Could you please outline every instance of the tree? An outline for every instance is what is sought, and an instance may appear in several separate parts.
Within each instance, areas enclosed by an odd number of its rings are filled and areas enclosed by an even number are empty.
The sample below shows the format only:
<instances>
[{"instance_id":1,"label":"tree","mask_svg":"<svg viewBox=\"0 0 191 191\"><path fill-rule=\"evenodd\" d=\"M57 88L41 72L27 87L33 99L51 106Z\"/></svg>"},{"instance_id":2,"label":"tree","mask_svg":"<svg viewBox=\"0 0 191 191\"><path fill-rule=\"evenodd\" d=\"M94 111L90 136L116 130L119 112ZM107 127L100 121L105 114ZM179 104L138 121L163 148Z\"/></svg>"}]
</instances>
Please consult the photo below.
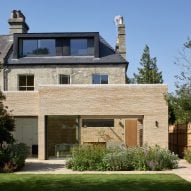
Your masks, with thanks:
<instances>
[{"instance_id":1,"label":"tree","mask_svg":"<svg viewBox=\"0 0 191 191\"><path fill-rule=\"evenodd\" d=\"M8 109L5 105L4 107L3 101L5 100L5 96L3 95L1 91L0 92L0 150L2 147L4 142L5 143L10 144L14 142L14 140L13 136L11 132L13 132L15 127L14 120L13 118L7 110Z\"/></svg>"},{"instance_id":2,"label":"tree","mask_svg":"<svg viewBox=\"0 0 191 191\"><path fill-rule=\"evenodd\" d=\"M179 51L179 57L175 63L177 65L181 67L181 72L180 74L176 76L177 81L176 82L176 90L175 94L169 94L168 96L169 110L169 123L173 124L172 123L173 121L178 124L187 123L191 122L191 40L189 40L184 44L183 49L180 53Z\"/></svg>"},{"instance_id":3,"label":"tree","mask_svg":"<svg viewBox=\"0 0 191 191\"><path fill-rule=\"evenodd\" d=\"M157 66L157 61L156 57L152 58L151 58L150 54L150 50L148 45L146 45L143 51L143 53L140 62L141 68L138 68L138 74L134 74L135 81L140 84L152 84L163 83L162 74L162 72L159 72Z\"/></svg>"}]
</instances>

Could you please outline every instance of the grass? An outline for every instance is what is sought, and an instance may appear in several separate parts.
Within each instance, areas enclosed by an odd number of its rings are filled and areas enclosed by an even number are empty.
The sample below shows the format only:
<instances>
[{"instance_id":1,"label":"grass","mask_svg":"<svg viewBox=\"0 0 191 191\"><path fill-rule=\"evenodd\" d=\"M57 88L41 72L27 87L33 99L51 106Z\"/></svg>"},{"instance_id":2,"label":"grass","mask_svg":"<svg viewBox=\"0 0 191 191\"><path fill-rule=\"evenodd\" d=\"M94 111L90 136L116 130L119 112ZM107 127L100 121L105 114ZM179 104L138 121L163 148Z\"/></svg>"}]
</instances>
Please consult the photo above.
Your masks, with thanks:
<instances>
[{"instance_id":1,"label":"grass","mask_svg":"<svg viewBox=\"0 0 191 191\"><path fill-rule=\"evenodd\" d=\"M108 191L106 190L113 191L158 191L190 191L191 183L184 180L175 175L166 174L134 175L118 175L114 174L108 175L47 175L28 175L6 174L0 174L0 191L89 191L87 190L94 191L103 191L101 190Z\"/></svg>"}]
</instances>

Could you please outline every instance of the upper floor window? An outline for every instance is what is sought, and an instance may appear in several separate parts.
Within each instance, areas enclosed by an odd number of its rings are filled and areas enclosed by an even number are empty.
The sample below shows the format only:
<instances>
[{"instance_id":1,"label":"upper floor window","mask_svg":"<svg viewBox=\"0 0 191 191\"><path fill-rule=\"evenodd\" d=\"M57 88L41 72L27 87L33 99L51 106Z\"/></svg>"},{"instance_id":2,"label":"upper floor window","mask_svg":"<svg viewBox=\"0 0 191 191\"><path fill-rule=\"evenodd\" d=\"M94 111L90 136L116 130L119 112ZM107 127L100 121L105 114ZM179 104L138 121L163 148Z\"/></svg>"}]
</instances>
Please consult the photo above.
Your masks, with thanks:
<instances>
[{"instance_id":1,"label":"upper floor window","mask_svg":"<svg viewBox=\"0 0 191 191\"><path fill-rule=\"evenodd\" d=\"M108 84L108 75L104 74L93 74L92 77L92 84Z\"/></svg>"},{"instance_id":2,"label":"upper floor window","mask_svg":"<svg viewBox=\"0 0 191 191\"><path fill-rule=\"evenodd\" d=\"M20 40L19 49L19 54L21 57L26 56L54 56L56 55L55 40L53 39L22 39L24 40Z\"/></svg>"},{"instance_id":3,"label":"upper floor window","mask_svg":"<svg viewBox=\"0 0 191 191\"><path fill-rule=\"evenodd\" d=\"M89 56L94 55L94 43L93 39L87 39L83 38L85 39L70 39L70 55L73 56Z\"/></svg>"},{"instance_id":4,"label":"upper floor window","mask_svg":"<svg viewBox=\"0 0 191 191\"><path fill-rule=\"evenodd\" d=\"M42 39L33 38L35 39L29 38L31 39L22 38L24 39L19 39L19 57L23 57L48 56L93 56L94 54L94 38L62 38Z\"/></svg>"},{"instance_id":5,"label":"upper floor window","mask_svg":"<svg viewBox=\"0 0 191 191\"><path fill-rule=\"evenodd\" d=\"M70 75L66 75L60 74L59 77L59 84L70 84Z\"/></svg>"},{"instance_id":6,"label":"upper floor window","mask_svg":"<svg viewBox=\"0 0 191 191\"><path fill-rule=\"evenodd\" d=\"M33 91L34 89L34 75L19 75L18 83L18 87L19 91Z\"/></svg>"}]
</instances>

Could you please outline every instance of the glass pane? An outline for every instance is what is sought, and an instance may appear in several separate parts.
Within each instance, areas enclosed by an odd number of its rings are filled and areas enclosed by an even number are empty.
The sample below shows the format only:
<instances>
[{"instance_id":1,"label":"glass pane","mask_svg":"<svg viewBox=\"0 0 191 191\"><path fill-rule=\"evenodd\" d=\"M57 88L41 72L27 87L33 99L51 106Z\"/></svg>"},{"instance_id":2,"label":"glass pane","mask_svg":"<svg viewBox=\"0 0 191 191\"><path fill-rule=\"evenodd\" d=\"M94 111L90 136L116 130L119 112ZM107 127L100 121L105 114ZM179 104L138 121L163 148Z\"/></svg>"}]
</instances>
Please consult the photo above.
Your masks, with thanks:
<instances>
[{"instance_id":1,"label":"glass pane","mask_svg":"<svg viewBox=\"0 0 191 191\"><path fill-rule=\"evenodd\" d=\"M88 48L87 52L88 50L88 55L89 55L93 56L94 54L94 40L92 39L88 39L87 44L88 42Z\"/></svg>"},{"instance_id":2,"label":"glass pane","mask_svg":"<svg viewBox=\"0 0 191 191\"><path fill-rule=\"evenodd\" d=\"M19 76L19 87L22 86L26 86L26 76Z\"/></svg>"},{"instance_id":3,"label":"glass pane","mask_svg":"<svg viewBox=\"0 0 191 191\"><path fill-rule=\"evenodd\" d=\"M108 84L108 75L101 75L101 84Z\"/></svg>"},{"instance_id":4,"label":"glass pane","mask_svg":"<svg viewBox=\"0 0 191 191\"><path fill-rule=\"evenodd\" d=\"M93 74L92 77L92 84L100 84L100 75L98 74Z\"/></svg>"},{"instance_id":5,"label":"glass pane","mask_svg":"<svg viewBox=\"0 0 191 191\"><path fill-rule=\"evenodd\" d=\"M26 91L26 87L19 87L19 91Z\"/></svg>"},{"instance_id":6,"label":"glass pane","mask_svg":"<svg viewBox=\"0 0 191 191\"><path fill-rule=\"evenodd\" d=\"M88 55L87 46L87 39L71 39L70 42L70 52L72 56L83 56Z\"/></svg>"},{"instance_id":7,"label":"glass pane","mask_svg":"<svg viewBox=\"0 0 191 191\"><path fill-rule=\"evenodd\" d=\"M23 56L29 56L34 54L34 52L37 48L38 43L36 39L32 40L23 40L23 52L20 54Z\"/></svg>"},{"instance_id":8,"label":"glass pane","mask_svg":"<svg viewBox=\"0 0 191 191\"><path fill-rule=\"evenodd\" d=\"M33 91L34 89L34 87L26 87L27 91Z\"/></svg>"},{"instance_id":9,"label":"glass pane","mask_svg":"<svg viewBox=\"0 0 191 191\"><path fill-rule=\"evenodd\" d=\"M70 84L70 76L68 75L60 75L60 84Z\"/></svg>"},{"instance_id":10,"label":"glass pane","mask_svg":"<svg viewBox=\"0 0 191 191\"><path fill-rule=\"evenodd\" d=\"M85 127L114 127L114 119L83 119L82 122L82 126Z\"/></svg>"},{"instance_id":11,"label":"glass pane","mask_svg":"<svg viewBox=\"0 0 191 191\"><path fill-rule=\"evenodd\" d=\"M53 39L34 39L30 40L23 40L23 52L19 54L22 56L27 56L44 55L49 55L53 56L56 55L55 40Z\"/></svg>"},{"instance_id":12,"label":"glass pane","mask_svg":"<svg viewBox=\"0 0 191 191\"><path fill-rule=\"evenodd\" d=\"M27 78L27 86L34 86L34 76L32 75L28 75Z\"/></svg>"},{"instance_id":13,"label":"glass pane","mask_svg":"<svg viewBox=\"0 0 191 191\"><path fill-rule=\"evenodd\" d=\"M45 39L41 40L38 40L38 49L36 50L36 54L47 55L55 56L56 55L55 40L53 39Z\"/></svg>"}]
</instances>

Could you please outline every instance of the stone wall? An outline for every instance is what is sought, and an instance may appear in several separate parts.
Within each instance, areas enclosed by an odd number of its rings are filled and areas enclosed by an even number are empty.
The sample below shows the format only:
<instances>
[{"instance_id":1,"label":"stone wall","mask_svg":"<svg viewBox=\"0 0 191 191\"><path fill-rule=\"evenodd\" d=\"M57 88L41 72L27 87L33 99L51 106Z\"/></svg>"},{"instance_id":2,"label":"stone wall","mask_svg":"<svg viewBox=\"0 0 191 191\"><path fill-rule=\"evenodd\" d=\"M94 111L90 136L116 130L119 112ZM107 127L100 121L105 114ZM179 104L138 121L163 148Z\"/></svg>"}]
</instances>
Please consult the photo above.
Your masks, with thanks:
<instances>
[{"instance_id":1,"label":"stone wall","mask_svg":"<svg viewBox=\"0 0 191 191\"><path fill-rule=\"evenodd\" d=\"M25 74L33 74L34 76L35 90L38 90L39 86L39 85L58 84L59 84L59 74L71 75L71 83L74 84L92 84L92 74L98 73L101 74L108 74L109 85L110 84L125 84L125 66L123 65L119 66L119 65L116 66L112 65L108 65L106 66L72 66L74 67L68 66L50 66L44 67L46 66L31 66L30 68L27 66L15 66L17 67L11 66L9 69L7 82L8 80L8 85L7 90L10 91L17 91L18 89L18 75ZM1 85L3 79L1 77Z\"/></svg>"}]
</instances>

